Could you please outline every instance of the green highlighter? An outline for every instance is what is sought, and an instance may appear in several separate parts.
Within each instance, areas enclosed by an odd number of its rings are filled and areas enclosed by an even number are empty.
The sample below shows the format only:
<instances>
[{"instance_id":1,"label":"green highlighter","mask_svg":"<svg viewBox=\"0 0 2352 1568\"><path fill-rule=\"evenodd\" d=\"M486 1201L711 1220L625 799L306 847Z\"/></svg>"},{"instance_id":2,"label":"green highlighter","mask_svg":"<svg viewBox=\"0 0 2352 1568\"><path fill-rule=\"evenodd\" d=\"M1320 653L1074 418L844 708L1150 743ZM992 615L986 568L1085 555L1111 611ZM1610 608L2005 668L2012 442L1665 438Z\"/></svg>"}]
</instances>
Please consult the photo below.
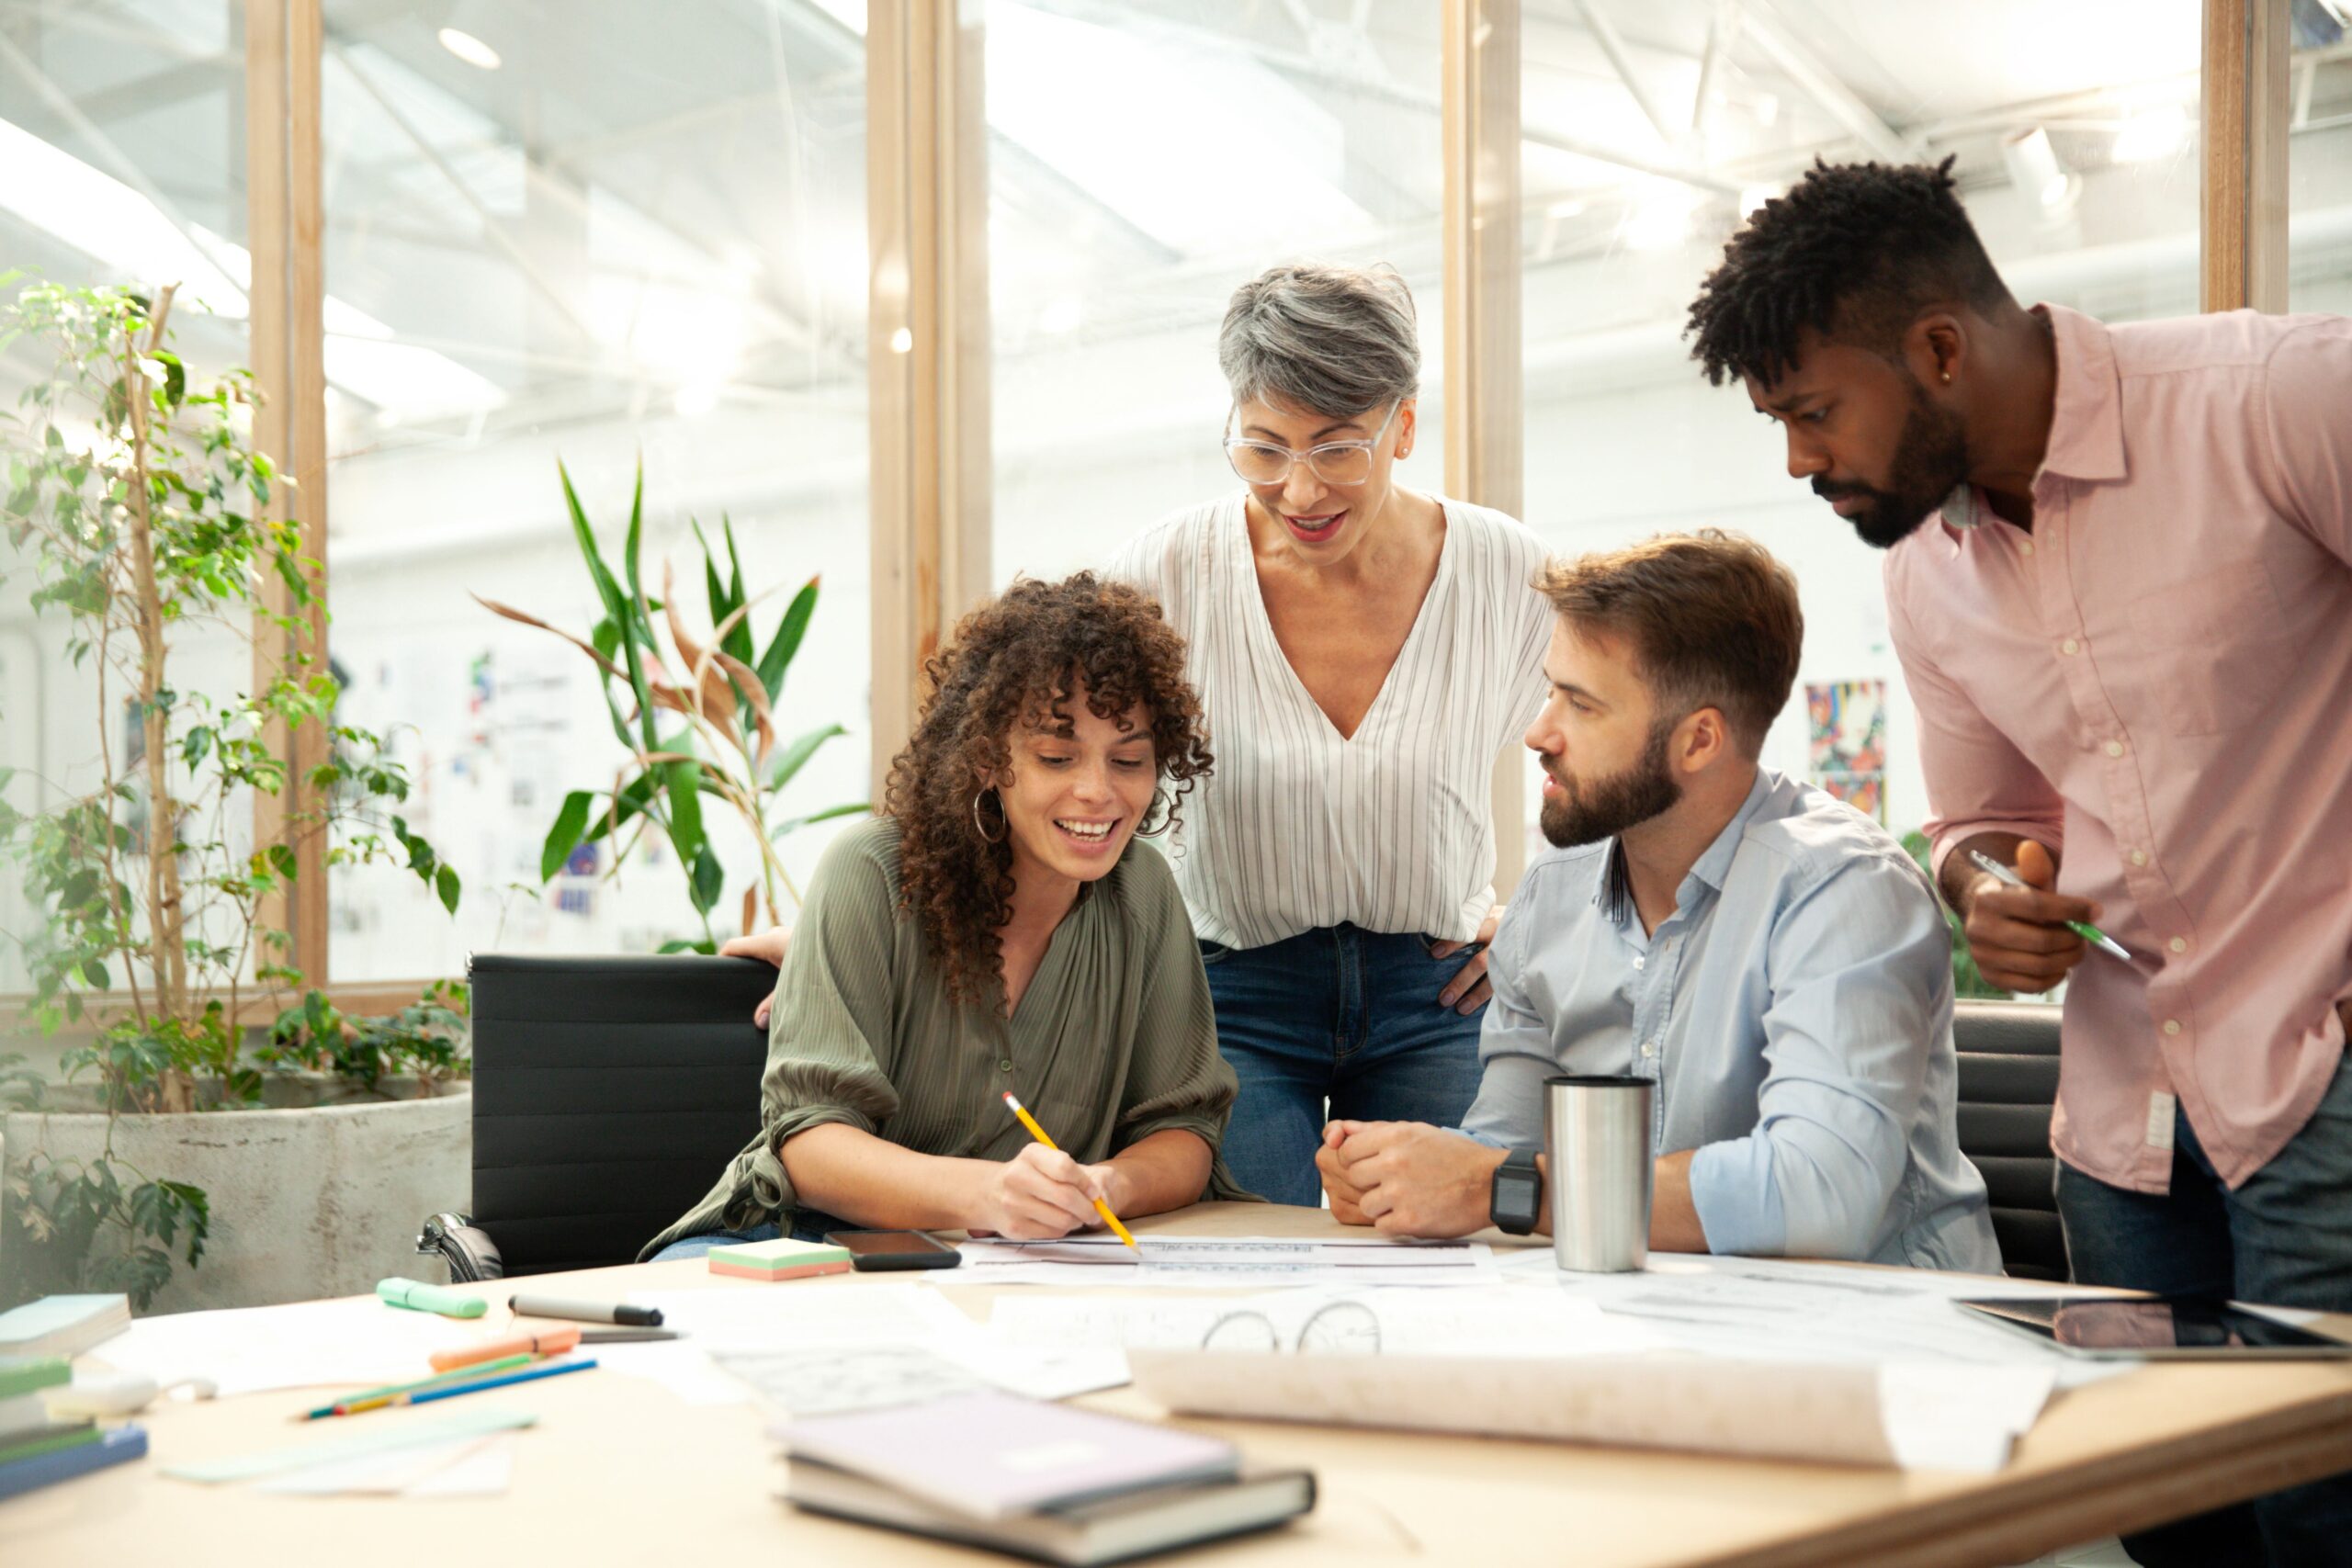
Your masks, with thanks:
<instances>
[{"instance_id":1,"label":"green highlighter","mask_svg":"<svg viewBox=\"0 0 2352 1568\"><path fill-rule=\"evenodd\" d=\"M435 1313L450 1317L469 1319L481 1317L486 1313L488 1302L453 1290L401 1278L389 1278L379 1280L375 1291L379 1299L392 1306Z\"/></svg>"}]
</instances>

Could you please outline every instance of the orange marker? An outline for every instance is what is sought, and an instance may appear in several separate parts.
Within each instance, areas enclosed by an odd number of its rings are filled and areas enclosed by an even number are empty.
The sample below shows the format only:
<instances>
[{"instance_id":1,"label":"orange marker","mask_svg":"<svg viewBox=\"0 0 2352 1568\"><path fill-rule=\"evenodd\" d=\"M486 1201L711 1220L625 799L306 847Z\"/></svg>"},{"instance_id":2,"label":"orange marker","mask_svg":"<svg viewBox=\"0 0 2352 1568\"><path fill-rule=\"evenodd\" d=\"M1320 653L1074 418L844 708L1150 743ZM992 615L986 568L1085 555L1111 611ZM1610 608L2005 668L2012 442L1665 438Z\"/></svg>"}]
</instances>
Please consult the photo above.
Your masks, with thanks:
<instances>
[{"instance_id":1,"label":"orange marker","mask_svg":"<svg viewBox=\"0 0 2352 1568\"><path fill-rule=\"evenodd\" d=\"M1058 1146L1011 1091L1005 1091L1003 1098L1008 1106L1035 1138L1049 1149L1058 1150ZM1139 1246L1119 1219L1102 1200L1094 1197L1091 1201L1095 1209L1110 1228L1127 1247L1139 1251Z\"/></svg>"},{"instance_id":2,"label":"orange marker","mask_svg":"<svg viewBox=\"0 0 2352 1568\"><path fill-rule=\"evenodd\" d=\"M566 1325L532 1334L520 1334L431 1354L428 1363L438 1372L476 1363L520 1354L548 1356L565 1353L578 1347L582 1329L575 1325Z\"/></svg>"}]
</instances>

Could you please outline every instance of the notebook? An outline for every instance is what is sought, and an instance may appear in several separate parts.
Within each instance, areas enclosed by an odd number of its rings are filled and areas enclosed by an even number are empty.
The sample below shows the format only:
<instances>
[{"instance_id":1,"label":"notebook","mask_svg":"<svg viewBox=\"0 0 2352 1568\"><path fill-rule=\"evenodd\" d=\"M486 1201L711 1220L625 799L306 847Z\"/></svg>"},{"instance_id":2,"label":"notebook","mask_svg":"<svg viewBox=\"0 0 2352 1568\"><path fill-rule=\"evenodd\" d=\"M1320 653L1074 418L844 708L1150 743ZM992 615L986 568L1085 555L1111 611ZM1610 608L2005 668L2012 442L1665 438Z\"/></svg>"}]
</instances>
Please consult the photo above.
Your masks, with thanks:
<instances>
[{"instance_id":1,"label":"notebook","mask_svg":"<svg viewBox=\"0 0 2352 1568\"><path fill-rule=\"evenodd\" d=\"M50 1422L0 1438L0 1466L49 1452L98 1441L104 1435L91 1419Z\"/></svg>"},{"instance_id":2,"label":"notebook","mask_svg":"<svg viewBox=\"0 0 2352 1568\"><path fill-rule=\"evenodd\" d=\"M1089 1568L1270 1528L1312 1510L1316 1498L1315 1477L1307 1470L1245 1471L1236 1478L1154 1487L986 1522L947 1510L882 1483L808 1459L795 1460L782 1495L802 1510L998 1551L1040 1562Z\"/></svg>"},{"instance_id":3,"label":"notebook","mask_svg":"<svg viewBox=\"0 0 2352 1568\"><path fill-rule=\"evenodd\" d=\"M0 1401L6 1401L12 1410L19 1399L35 1396L40 1390L68 1383L71 1380L71 1363L62 1356L0 1358Z\"/></svg>"},{"instance_id":4,"label":"notebook","mask_svg":"<svg viewBox=\"0 0 2352 1568\"><path fill-rule=\"evenodd\" d=\"M146 1431L134 1424L107 1430L96 1441L48 1452L0 1465L0 1500L145 1456L148 1447Z\"/></svg>"},{"instance_id":5,"label":"notebook","mask_svg":"<svg viewBox=\"0 0 2352 1568\"><path fill-rule=\"evenodd\" d=\"M989 1390L945 1395L924 1403L804 1418L773 1429L795 1461L808 1458L880 1483L972 1519L993 1520L1154 1486L1232 1480L1239 1472L1239 1452L1225 1440Z\"/></svg>"},{"instance_id":6,"label":"notebook","mask_svg":"<svg viewBox=\"0 0 2352 1568\"><path fill-rule=\"evenodd\" d=\"M127 1296L122 1294L50 1295L0 1314L0 1357L72 1357L126 1330L132 1320Z\"/></svg>"}]
</instances>

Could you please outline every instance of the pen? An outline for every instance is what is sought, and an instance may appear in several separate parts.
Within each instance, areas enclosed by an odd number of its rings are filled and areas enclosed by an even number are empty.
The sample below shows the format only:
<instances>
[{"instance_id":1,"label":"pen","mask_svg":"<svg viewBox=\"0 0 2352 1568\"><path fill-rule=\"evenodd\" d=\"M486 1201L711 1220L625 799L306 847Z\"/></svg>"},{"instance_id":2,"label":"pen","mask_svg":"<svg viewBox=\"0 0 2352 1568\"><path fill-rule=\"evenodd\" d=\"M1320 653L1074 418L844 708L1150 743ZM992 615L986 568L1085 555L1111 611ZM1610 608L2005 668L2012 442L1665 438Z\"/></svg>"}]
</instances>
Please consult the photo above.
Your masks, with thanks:
<instances>
[{"instance_id":1,"label":"pen","mask_svg":"<svg viewBox=\"0 0 2352 1568\"><path fill-rule=\"evenodd\" d=\"M511 1301L512 1311L518 1316L544 1317L643 1327L659 1327L664 1319L660 1309L613 1303L588 1302L532 1294L516 1294Z\"/></svg>"},{"instance_id":2,"label":"pen","mask_svg":"<svg viewBox=\"0 0 2352 1568\"><path fill-rule=\"evenodd\" d=\"M1029 1133L1047 1148L1058 1150L1058 1146L1012 1092L1004 1091L1003 1100ZM1091 1200L1094 1208L1110 1228L1128 1247L1140 1251L1138 1244L1106 1203L1099 1198Z\"/></svg>"},{"instance_id":3,"label":"pen","mask_svg":"<svg viewBox=\"0 0 2352 1568\"><path fill-rule=\"evenodd\" d=\"M488 1310L484 1299L396 1276L379 1280L375 1292L387 1304L412 1310L425 1311L458 1318L479 1318Z\"/></svg>"},{"instance_id":4,"label":"pen","mask_svg":"<svg viewBox=\"0 0 2352 1568\"><path fill-rule=\"evenodd\" d=\"M571 1350L582 1341L582 1332L577 1326L566 1326L530 1334L514 1335L481 1342L477 1345L435 1352L428 1361L438 1372L460 1369L474 1370L480 1363L495 1361L504 1364L507 1358L558 1355Z\"/></svg>"},{"instance_id":5,"label":"pen","mask_svg":"<svg viewBox=\"0 0 2352 1568\"><path fill-rule=\"evenodd\" d=\"M534 1358L526 1353L510 1354L486 1363L467 1366L456 1371L439 1373L432 1377L410 1382L368 1389L305 1412L300 1419L314 1420L390 1404L400 1397L447 1383L474 1380L499 1371L527 1365Z\"/></svg>"},{"instance_id":6,"label":"pen","mask_svg":"<svg viewBox=\"0 0 2352 1568\"><path fill-rule=\"evenodd\" d=\"M546 1363L534 1367L473 1382L448 1384L403 1397L402 1403L418 1404L503 1386L592 1369L599 1363L592 1359L579 1361L564 1360Z\"/></svg>"},{"instance_id":7,"label":"pen","mask_svg":"<svg viewBox=\"0 0 2352 1568\"><path fill-rule=\"evenodd\" d=\"M2085 940L2119 959L2130 962L2132 956L2129 951L2094 926L2083 921L2068 920L2064 923ZM2029 885L2009 867L1979 851L1971 850L1968 855L1973 863L2008 886L2018 888L2030 888Z\"/></svg>"}]
</instances>

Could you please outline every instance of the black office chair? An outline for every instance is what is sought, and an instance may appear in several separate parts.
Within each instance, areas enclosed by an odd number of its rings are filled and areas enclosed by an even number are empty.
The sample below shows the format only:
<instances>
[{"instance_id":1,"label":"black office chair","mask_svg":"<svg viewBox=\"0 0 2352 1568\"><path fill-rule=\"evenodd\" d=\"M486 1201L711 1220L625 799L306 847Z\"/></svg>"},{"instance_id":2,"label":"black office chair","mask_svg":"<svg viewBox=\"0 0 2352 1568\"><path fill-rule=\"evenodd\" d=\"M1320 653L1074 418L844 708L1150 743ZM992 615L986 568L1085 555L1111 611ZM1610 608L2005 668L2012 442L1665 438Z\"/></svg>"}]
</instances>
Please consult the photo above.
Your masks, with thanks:
<instances>
[{"instance_id":1,"label":"black office chair","mask_svg":"<svg viewBox=\"0 0 2352 1568\"><path fill-rule=\"evenodd\" d=\"M776 981L774 968L752 960L702 957L528 957L482 953L469 961L474 1073L472 1236L456 1248L424 1245L466 1217L434 1215L419 1250L442 1250L457 1277L467 1276L459 1253L471 1244L474 1277L512 1276L628 1263L645 1242L698 1201L759 1130L759 1088L767 1043L752 1014Z\"/></svg>"},{"instance_id":2,"label":"black office chair","mask_svg":"<svg viewBox=\"0 0 2352 1568\"><path fill-rule=\"evenodd\" d=\"M1955 1039L1958 1054L1958 1133L1962 1149L1984 1175L1990 1199L1993 1223L2008 1274L2015 1277L2064 1281L2070 1277L2053 1192L2054 1162L2049 1140L2059 1071L2059 1008L2043 1003L1962 1000L1956 1004Z\"/></svg>"}]
</instances>

